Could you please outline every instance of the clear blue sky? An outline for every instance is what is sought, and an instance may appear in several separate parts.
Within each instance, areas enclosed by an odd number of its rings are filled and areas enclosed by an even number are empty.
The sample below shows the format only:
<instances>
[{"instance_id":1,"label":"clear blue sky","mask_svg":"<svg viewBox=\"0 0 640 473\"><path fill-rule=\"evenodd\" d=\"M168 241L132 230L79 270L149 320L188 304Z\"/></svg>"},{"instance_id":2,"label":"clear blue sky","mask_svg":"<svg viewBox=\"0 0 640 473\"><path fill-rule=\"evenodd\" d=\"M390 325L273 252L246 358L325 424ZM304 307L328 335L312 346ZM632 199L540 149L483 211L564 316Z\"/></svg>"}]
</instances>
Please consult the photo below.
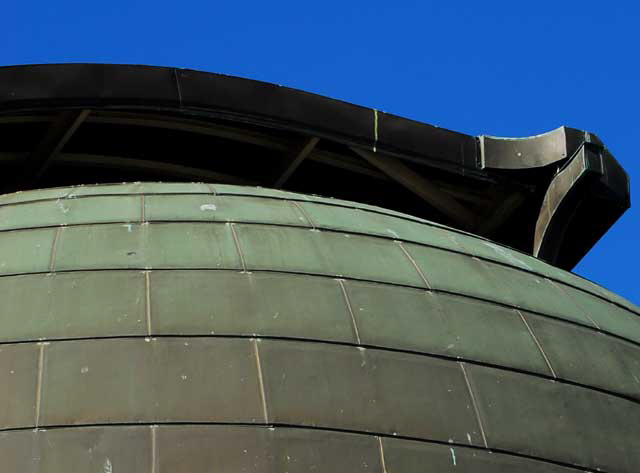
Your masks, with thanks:
<instances>
[{"instance_id":1,"label":"clear blue sky","mask_svg":"<svg viewBox=\"0 0 640 473\"><path fill-rule=\"evenodd\" d=\"M3 3L3 21L0 30L0 64L67 62L133 63L185 67L258 79L310 91L467 133L516 136L535 134L564 125L596 132L630 174L633 198L639 199L640 165L638 154L640 131L640 4L636 2L540 1L536 2L368 1L277 2L163 1L7 1ZM629 210L576 268L576 272L640 304L638 238L640 227L640 205Z\"/></svg>"}]
</instances>

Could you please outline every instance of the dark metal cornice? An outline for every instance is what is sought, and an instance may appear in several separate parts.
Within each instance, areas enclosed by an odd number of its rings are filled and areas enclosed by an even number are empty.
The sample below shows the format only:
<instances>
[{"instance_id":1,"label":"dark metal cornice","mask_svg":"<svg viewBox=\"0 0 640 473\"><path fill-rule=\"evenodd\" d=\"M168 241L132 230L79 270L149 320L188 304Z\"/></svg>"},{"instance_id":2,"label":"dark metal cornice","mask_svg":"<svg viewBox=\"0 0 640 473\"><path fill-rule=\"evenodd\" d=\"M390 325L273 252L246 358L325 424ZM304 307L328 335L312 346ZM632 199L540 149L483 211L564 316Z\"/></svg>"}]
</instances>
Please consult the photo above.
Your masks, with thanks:
<instances>
[{"instance_id":1,"label":"dark metal cornice","mask_svg":"<svg viewBox=\"0 0 640 473\"><path fill-rule=\"evenodd\" d=\"M565 127L527 138L475 137L287 87L235 77L183 69L130 65L82 64L53 64L0 67L0 130L8 137L0 146L1 185L4 192L41 186L75 184L107 179L196 179L247 183L358 200L403 211L476 233L528 252L570 270L630 205L628 176L594 134ZM591 154L597 155L598 173L587 165ZM160 144L181 145L180 152L170 152Z\"/></svg>"}]
</instances>

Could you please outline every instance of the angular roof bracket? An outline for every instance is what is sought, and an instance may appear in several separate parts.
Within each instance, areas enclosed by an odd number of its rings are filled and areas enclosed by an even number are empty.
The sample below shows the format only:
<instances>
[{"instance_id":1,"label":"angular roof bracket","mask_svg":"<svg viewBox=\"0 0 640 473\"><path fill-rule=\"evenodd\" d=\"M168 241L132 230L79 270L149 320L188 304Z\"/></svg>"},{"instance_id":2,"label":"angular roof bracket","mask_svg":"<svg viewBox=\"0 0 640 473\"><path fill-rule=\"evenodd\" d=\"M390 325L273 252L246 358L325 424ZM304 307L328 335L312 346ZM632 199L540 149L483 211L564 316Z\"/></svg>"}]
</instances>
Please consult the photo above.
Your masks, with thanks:
<instances>
[{"instance_id":1,"label":"angular roof bracket","mask_svg":"<svg viewBox=\"0 0 640 473\"><path fill-rule=\"evenodd\" d=\"M536 224L533 255L562 268L571 269L608 229L630 206L629 180L628 175L608 151L598 143L585 142L555 176L547 189Z\"/></svg>"}]
</instances>

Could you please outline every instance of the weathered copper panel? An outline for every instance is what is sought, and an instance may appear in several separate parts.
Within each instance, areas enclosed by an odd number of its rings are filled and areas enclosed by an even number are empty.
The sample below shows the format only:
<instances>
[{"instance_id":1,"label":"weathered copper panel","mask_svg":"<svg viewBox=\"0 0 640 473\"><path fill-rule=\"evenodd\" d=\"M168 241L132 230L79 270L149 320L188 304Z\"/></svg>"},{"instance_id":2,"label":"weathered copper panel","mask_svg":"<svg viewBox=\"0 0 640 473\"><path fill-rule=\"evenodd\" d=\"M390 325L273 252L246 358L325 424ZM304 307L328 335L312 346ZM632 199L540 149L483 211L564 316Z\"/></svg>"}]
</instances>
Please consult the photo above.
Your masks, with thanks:
<instances>
[{"instance_id":1,"label":"weathered copper panel","mask_svg":"<svg viewBox=\"0 0 640 473\"><path fill-rule=\"evenodd\" d=\"M418 473L478 473L482 472L501 473L562 473L577 472L572 468L568 468L544 462L475 449L466 448L455 445L444 445L385 438L382 442L387 472Z\"/></svg>"},{"instance_id":2,"label":"weathered copper panel","mask_svg":"<svg viewBox=\"0 0 640 473\"><path fill-rule=\"evenodd\" d=\"M352 305L360 339L363 344L435 354L457 358L470 359L490 363L503 364L549 375L549 370L537 346L516 310L474 299L448 294L362 282L348 281L345 285ZM495 328L500 325L500 336L496 337Z\"/></svg>"},{"instance_id":3,"label":"weathered copper panel","mask_svg":"<svg viewBox=\"0 0 640 473\"><path fill-rule=\"evenodd\" d=\"M531 314L523 314L537 338L557 376L631 397L640 399L640 346L607 336L603 334L574 324L570 324L549 318L537 317Z\"/></svg>"},{"instance_id":4,"label":"weathered copper panel","mask_svg":"<svg viewBox=\"0 0 640 473\"><path fill-rule=\"evenodd\" d=\"M115 428L96 427L66 428L45 430L10 432L0 433L0 454L3 460L3 468L7 467L6 471L28 473L104 472L151 472L152 455L151 448L151 436L148 427L119 426ZM6 445L7 440L15 445Z\"/></svg>"},{"instance_id":5,"label":"weathered copper panel","mask_svg":"<svg viewBox=\"0 0 640 473\"><path fill-rule=\"evenodd\" d=\"M400 246L392 240L342 233L272 226L264 227L260 226L236 225L240 251L242 251L247 270L275 270L319 274L360 279L377 280L393 283L424 287L424 283L419 274L410 263ZM363 252L368 256L362 259Z\"/></svg>"},{"instance_id":6,"label":"weathered copper panel","mask_svg":"<svg viewBox=\"0 0 640 473\"><path fill-rule=\"evenodd\" d=\"M82 269L170 268L199 267L212 268L241 268L240 259L235 250L232 234L228 225L220 224L187 223L183 224L168 223L136 224L96 225L86 227L66 227L60 233L54 260L55 268L59 270Z\"/></svg>"},{"instance_id":7,"label":"weathered copper panel","mask_svg":"<svg viewBox=\"0 0 640 473\"><path fill-rule=\"evenodd\" d=\"M198 335L204 334L227 335L253 335L327 340L353 343L357 342L347 305L344 300L339 282L331 278L277 273L255 273L224 271L154 271L149 274L152 334L173 335L179 334Z\"/></svg>"},{"instance_id":8,"label":"weathered copper panel","mask_svg":"<svg viewBox=\"0 0 640 473\"><path fill-rule=\"evenodd\" d=\"M467 369L473 390L476 396L480 417L485 428L489 447L545 458L561 460L587 468L628 472L635 471L640 463L640 451L637 447L640 436L640 407L637 403L589 389L506 371L469 364Z\"/></svg>"},{"instance_id":9,"label":"weathered copper panel","mask_svg":"<svg viewBox=\"0 0 640 473\"><path fill-rule=\"evenodd\" d=\"M9 344L0 346L0 425L4 429L8 429L31 425L35 425L38 405L38 377L39 367L42 362L42 351L45 345L35 344Z\"/></svg>"},{"instance_id":10,"label":"weathered copper panel","mask_svg":"<svg viewBox=\"0 0 640 473\"><path fill-rule=\"evenodd\" d=\"M31 203L26 212L24 207L18 206L0 206L0 230L5 230L79 224L86 223L133 222L140 221L139 196L100 196L89 199L57 199Z\"/></svg>"},{"instance_id":11,"label":"weathered copper panel","mask_svg":"<svg viewBox=\"0 0 640 473\"><path fill-rule=\"evenodd\" d=\"M432 288L463 294L526 309L537 310L552 315L577 320L583 323L589 323L589 319L573 304L571 300L552 283L545 278L502 265L498 265L478 258L428 247L407 244L407 249L423 272Z\"/></svg>"},{"instance_id":12,"label":"weathered copper panel","mask_svg":"<svg viewBox=\"0 0 640 473\"><path fill-rule=\"evenodd\" d=\"M1 199L0 268L0 429L0 456L12 471L59 473L77 471L165 473L175 471L361 471L365 472L461 471L549 473L586 470L632 473L636 470L640 419L640 311L630 303L593 284L519 252L458 231L371 206L269 190L216 185L140 183L25 192Z\"/></svg>"},{"instance_id":13,"label":"weathered copper panel","mask_svg":"<svg viewBox=\"0 0 640 473\"><path fill-rule=\"evenodd\" d=\"M208 473L219 470L258 473L282 472L305 473L310 471L355 472L458 473L476 473L480 467L482 472L503 473L519 472L528 473L566 473L580 471L546 462L456 445L439 444L376 436L296 428L278 427L274 428L218 425L181 426L155 425L151 426L123 426L64 428L33 431L0 432L0 454L6 471L18 471L26 473L67 473L71 471L156 472L167 473L182 471L193 473Z\"/></svg>"},{"instance_id":14,"label":"weathered copper panel","mask_svg":"<svg viewBox=\"0 0 640 473\"><path fill-rule=\"evenodd\" d=\"M2 232L0 235L0 274L16 274L34 272L44 272L48 271L50 266L51 252L55 236L56 230L51 228L26 231L16 231Z\"/></svg>"},{"instance_id":15,"label":"weathered copper panel","mask_svg":"<svg viewBox=\"0 0 640 473\"><path fill-rule=\"evenodd\" d=\"M144 213L146 221L169 221L180 220L199 221L269 223L285 225L309 226L303 213L293 204L285 200L247 197L240 199L228 196L210 196L196 195L152 195L144 198Z\"/></svg>"},{"instance_id":16,"label":"weathered copper panel","mask_svg":"<svg viewBox=\"0 0 640 473\"><path fill-rule=\"evenodd\" d=\"M23 472L27 473L38 472L43 462L38 446L34 440L35 434L32 430L24 430L20 431L8 431L0 432L0 454L3 465L8 471Z\"/></svg>"},{"instance_id":17,"label":"weathered copper panel","mask_svg":"<svg viewBox=\"0 0 640 473\"><path fill-rule=\"evenodd\" d=\"M421 222L374 211L365 211L361 208L355 208L307 202L299 202L298 204L316 227L320 228L353 233L354 232L408 241L413 241L428 244L434 244L455 250L461 250L455 239L459 234L448 230L444 228L436 230L426 229Z\"/></svg>"},{"instance_id":18,"label":"weathered copper panel","mask_svg":"<svg viewBox=\"0 0 640 473\"><path fill-rule=\"evenodd\" d=\"M245 339L197 338L136 338L68 341L52 343L46 347L42 381L40 425L174 422L234 422L251 423L264 422L256 363L252 342Z\"/></svg>"},{"instance_id":19,"label":"weathered copper panel","mask_svg":"<svg viewBox=\"0 0 640 473\"><path fill-rule=\"evenodd\" d=\"M381 470L381 461L377 439L373 436L304 429L225 426L157 427L158 471L163 472L187 471L191 473L208 473L214 471L249 472L256 473L279 472L304 473L316 471L366 473Z\"/></svg>"},{"instance_id":20,"label":"weathered copper panel","mask_svg":"<svg viewBox=\"0 0 640 473\"><path fill-rule=\"evenodd\" d=\"M3 308L0 312L0 341L4 342L74 338L141 335L146 335L145 286L144 274L138 271L101 271L97 272L78 272L34 274L0 278L0 298L3 302Z\"/></svg>"},{"instance_id":21,"label":"weathered copper panel","mask_svg":"<svg viewBox=\"0 0 640 473\"><path fill-rule=\"evenodd\" d=\"M368 349L320 344L307 344L299 342L265 341L258 344L263 368L269 421L277 423L335 428L440 440L481 445L480 434L463 375L457 363L419 356Z\"/></svg>"},{"instance_id":22,"label":"weathered copper panel","mask_svg":"<svg viewBox=\"0 0 640 473\"><path fill-rule=\"evenodd\" d=\"M619 336L627 338L637 343L640 343L640 314L625 310L621 307L607 300L589 293L586 294L571 287L562 286L563 290L567 293L578 307L592 320L592 324L603 330Z\"/></svg>"}]
</instances>

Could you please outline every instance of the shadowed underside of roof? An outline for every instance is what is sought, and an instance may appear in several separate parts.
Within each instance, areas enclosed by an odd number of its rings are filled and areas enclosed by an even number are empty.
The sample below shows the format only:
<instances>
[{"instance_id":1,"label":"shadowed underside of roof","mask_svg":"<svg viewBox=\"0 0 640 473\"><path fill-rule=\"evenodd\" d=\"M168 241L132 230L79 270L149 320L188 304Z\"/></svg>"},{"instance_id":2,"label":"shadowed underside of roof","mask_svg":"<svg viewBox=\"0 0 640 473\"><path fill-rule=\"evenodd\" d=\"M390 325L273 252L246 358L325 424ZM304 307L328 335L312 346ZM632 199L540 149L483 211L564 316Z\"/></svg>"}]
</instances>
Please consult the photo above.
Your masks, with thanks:
<instances>
[{"instance_id":1,"label":"shadowed underside of roof","mask_svg":"<svg viewBox=\"0 0 640 473\"><path fill-rule=\"evenodd\" d=\"M254 185L351 200L397 210L484 236L534 255L565 269L571 269L630 205L628 175L594 134L564 127L537 136L515 139L466 135L305 92L256 81L189 70L142 66L83 64L2 67L0 71L0 192L79 184L145 180L192 181Z\"/></svg>"}]
</instances>

